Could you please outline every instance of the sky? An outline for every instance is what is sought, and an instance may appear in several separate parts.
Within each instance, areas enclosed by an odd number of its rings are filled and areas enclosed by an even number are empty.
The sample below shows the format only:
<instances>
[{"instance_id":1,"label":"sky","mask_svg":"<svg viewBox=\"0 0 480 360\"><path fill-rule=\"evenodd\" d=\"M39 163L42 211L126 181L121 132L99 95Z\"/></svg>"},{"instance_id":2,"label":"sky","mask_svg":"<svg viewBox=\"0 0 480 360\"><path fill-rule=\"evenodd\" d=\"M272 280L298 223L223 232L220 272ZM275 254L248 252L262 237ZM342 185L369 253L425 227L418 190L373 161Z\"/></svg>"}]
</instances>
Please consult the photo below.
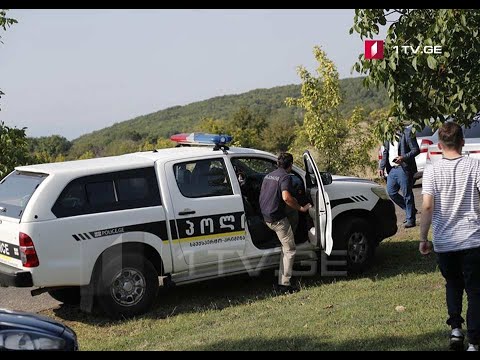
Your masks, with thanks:
<instances>
[{"instance_id":1,"label":"sky","mask_svg":"<svg viewBox=\"0 0 480 360\"><path fill-rule=\"evenodd\" d=\"M27 136L46 136L57 134L71 140L81 135L127 120L173 106L186 104L228 94L238 94L254 89L301 83L295 69L301 64L314 71L316 64L312 53L314 45L320 45L335 63L341 78L359 75L350 71L364 45L357 34L347 34L353 22L354 10L342 9L230 10L176 10L170 9L148 10L18 10L12 9L6 14L19 22L1 33L3 44L0 44L0 88L6 95L0 99L0 118L7 126L27 127Z\"/></svg>"}]
</instances>

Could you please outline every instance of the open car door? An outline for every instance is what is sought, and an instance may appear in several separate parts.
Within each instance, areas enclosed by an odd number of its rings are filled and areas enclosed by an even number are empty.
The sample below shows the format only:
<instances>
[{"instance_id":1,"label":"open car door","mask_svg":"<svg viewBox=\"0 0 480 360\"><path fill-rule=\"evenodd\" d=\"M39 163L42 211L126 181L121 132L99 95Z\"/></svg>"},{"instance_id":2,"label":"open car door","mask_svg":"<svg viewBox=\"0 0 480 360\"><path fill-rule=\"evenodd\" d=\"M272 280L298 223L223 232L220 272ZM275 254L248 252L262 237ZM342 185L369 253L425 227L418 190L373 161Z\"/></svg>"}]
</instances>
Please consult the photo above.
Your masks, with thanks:
<instances>
[{"instance_id":1,"label":"open car door","mask_svg":"<svg viewBox=\"0 0 480 360\"><path fill-rule=\"evenodd\" d=\"M320 243L321 247L327 255L330 255L333 248L332 229L332 221L330 201L328 195L325 190L320 173L308 149L303 155L306 173L306 188L307 194L310 194L313 207L309 210L309 214L314 221L314 228L309 230L309 241L316 246Z\"/></svg>"}]
</instances>

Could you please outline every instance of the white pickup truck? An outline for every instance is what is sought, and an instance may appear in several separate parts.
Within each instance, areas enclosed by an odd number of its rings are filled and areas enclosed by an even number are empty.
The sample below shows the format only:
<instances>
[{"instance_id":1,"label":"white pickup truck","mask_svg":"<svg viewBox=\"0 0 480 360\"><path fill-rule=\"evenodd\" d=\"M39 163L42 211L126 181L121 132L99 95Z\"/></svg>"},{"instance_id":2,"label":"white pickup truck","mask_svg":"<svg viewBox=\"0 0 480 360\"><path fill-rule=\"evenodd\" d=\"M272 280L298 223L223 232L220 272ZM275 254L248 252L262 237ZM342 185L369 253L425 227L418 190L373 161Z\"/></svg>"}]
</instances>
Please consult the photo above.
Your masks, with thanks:
<instances>
[{"instance_id":1,"label":"white pickup truck","mask_svg":"<svg viewBox=\"0 0 480 360\"><path fill-rule=\"evenodd\" d=\"M18 167L0 182L0 286L36 287L32 295L47 291L55 298L66 303L81 303L82 310L91 311L94 306L111 316L132 316L146 312L155 300L160 283L184 284L218 277L278 267L281 249L275 234L264 225L260 212L258 198L263 177L276 168L276 155L252 149L211 146L196 147L192 146L142 152L111 157ZM306 170L294 166L293 173L296 195L301 203L311 202L314 206L308 214L300 213L296 234L297 260L316 260L333 249L346 250L348 271L360 271L370 263L375 248L383 239L397 233L395 208L383 188L372 182L356 178L336 177L319 172L308 151L304 157Z\"/></svg>"}]
</instances>

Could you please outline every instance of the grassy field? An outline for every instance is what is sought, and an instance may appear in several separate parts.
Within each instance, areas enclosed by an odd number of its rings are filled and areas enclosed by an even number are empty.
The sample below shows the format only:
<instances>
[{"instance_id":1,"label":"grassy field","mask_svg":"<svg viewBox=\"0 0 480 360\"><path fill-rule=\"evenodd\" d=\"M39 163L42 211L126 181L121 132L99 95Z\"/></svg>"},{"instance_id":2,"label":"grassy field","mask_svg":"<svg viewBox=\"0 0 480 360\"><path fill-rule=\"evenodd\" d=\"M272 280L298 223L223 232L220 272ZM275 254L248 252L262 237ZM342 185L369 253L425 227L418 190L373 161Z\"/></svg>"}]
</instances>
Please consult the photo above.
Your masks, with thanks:
<instances>
[{"instance_id":1,"label":"grassy field","mask_svg":"<svg viewBox=\"0 0 480 360\"><path fill-rule=\"evenodd\" d=\"M273 288L273 272L267 272L258 277L238 276L175 288L160 294L154 310L144 316L128 321L113 321L80 313L78 308L65 306L44 313L71 326L78 334L81 350L447 350L449 330L445 324L446 316L443 280L437 268L434 255L423 257L418 253L418 227L406 231L402 231L393 238L385 240L377 250L375 263L368 272L354 278L337 278L313 277L298 279L302 290L292 295L277 295Z\"/></svg>"}]
</instances>

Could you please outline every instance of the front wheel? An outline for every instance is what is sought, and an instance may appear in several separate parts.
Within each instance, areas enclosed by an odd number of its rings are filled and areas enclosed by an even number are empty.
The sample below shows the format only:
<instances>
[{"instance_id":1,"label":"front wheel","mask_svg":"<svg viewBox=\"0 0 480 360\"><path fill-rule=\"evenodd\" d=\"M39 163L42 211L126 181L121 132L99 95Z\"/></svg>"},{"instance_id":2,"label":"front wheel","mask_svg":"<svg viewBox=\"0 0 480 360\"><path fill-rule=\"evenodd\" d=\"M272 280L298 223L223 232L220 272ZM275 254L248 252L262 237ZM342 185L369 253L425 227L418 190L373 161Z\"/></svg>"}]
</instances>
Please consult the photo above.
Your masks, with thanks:
<instances>
[{"instance_id":1,"label":"front wheel","mask_svg":"<svg viewBox=\"0 0 480 360\"><path fill-rule=\"evenodd\" d=\"M106 262L97 281L97 288L98 302L102 310L108 315L113 318L124 317L130 317L142 314L149 310L155 301L159 287L158 274L152 263L147 259L141 255L133 254L122 255L115 257Z\"/></svg>"},{"instance_id":2,"label":"front wheel","mask_svg":"<svg viewBox=\"0 0 480 360\"><path fill-rule=\"evenodd\" d=\"M349 274L361 273L363 271L370 265L374 255L375 249L374 239L372 235L371 227L367 221L361 218L347 218L339 225L335 234L334 235L334 249L339 250L346 250L347 270Z\"/></svg>"}]
</instances>

